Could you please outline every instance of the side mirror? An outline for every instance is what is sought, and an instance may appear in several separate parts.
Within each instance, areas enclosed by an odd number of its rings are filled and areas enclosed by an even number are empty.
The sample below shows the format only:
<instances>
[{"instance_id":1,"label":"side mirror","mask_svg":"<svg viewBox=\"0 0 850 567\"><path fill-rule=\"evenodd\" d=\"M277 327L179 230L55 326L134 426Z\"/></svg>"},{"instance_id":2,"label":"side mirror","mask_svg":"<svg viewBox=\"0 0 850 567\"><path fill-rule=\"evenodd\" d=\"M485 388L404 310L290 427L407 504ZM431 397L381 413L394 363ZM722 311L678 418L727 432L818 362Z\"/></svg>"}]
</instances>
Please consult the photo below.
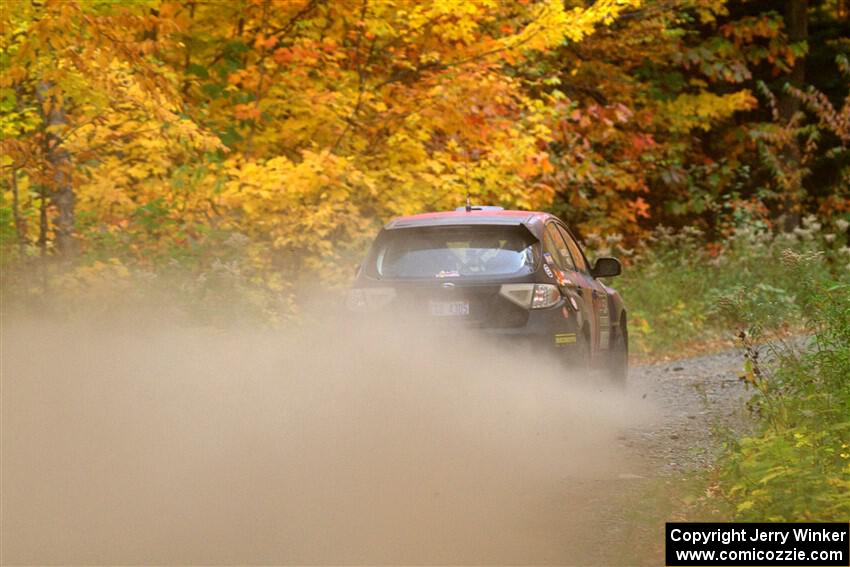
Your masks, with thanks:
<instances>
[{"instance_id":1,"label":"side mirror","mask_svg":"<svg viewBox=\"0 0 850 567\"><path fill-rule=\"evenodd\" d=\"M596 260L591 272L594 278L605 277L612 277L621 274L622 270L620 261L615 258L609 257L601 257Z\"/></svg>"}]
</instances>

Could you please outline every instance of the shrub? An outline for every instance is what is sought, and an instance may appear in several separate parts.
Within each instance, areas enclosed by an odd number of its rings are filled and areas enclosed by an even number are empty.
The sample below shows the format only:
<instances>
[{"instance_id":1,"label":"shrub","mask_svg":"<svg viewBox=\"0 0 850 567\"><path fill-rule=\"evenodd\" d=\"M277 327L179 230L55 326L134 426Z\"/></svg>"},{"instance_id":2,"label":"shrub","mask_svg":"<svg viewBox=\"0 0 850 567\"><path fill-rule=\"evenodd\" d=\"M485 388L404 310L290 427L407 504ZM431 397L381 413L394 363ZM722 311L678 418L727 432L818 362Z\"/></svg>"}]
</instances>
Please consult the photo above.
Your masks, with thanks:
<instances>
[{"instance_id":1,"label":"shrub","mask_svg":"<svg viewBox=\"0 0 850 567\"><path fill-rule=\"evenodd\" d=\"M803 343L783 341L759 347L757 342L764 337L764 320L754 313L744 312L749 319L750 333L741 334L747 348L743 377L756 391L749 405L759 421L755 434L729 444L720 468L721 491L732 505L737 520L748 521L847 520L850 516L850 285L822 275L823 254L801 254L786 250L782 261L796 287L795 301L809 333Z\"/></svg>"},{"instance_id":2,"label":"shrub","mask_svg":"<svg viewBox=\"0 0 850 567\"><path fill-rule=\"evenodd\" d=\"M723 242L706 244L706 238L699 229L688 228L675 232L662 227L656 229L637 252L623 249L617 238L603 238L591 234L586 240L592 256L611 254L624 258L627 264L623 276L611 283L622 294L629 308L630 336L634 352L640 355L654 355L681 350L689 344L733 337L728 328L752 321L768 329L802 325L798 282L790 277L782 256L786 249L798 254L820 254L820 261L809 265L812 275L818 278L831 277L839 281L850 282L850 249L847 245L847 222L839 218L827 227L813 217L807 217L803 227L792 233L773 234L765 224L738 219L737 224L726 229L728 236Z\"/></svg>"}]
</instances>

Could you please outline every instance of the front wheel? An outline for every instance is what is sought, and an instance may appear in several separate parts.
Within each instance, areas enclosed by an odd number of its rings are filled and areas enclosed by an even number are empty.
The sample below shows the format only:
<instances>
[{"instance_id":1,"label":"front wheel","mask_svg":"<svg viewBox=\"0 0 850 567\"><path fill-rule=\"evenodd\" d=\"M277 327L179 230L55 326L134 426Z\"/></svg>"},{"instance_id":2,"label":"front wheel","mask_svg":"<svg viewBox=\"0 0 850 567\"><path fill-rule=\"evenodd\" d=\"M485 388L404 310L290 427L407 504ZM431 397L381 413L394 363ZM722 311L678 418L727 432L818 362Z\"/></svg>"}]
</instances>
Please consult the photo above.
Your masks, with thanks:
<instances>
[{"instance_id":1,"label":"front wheel","mask_svg":"<svg viewBox=\"0 0 850 567\"><path fill-rule=\"evenodd\" d=\"M610 351L607 358L605 371L611 383L621 386L625 386L628 374L628 336L627 325L624 316L615 335L612 339Z\"/></svg>"}]
</instances>

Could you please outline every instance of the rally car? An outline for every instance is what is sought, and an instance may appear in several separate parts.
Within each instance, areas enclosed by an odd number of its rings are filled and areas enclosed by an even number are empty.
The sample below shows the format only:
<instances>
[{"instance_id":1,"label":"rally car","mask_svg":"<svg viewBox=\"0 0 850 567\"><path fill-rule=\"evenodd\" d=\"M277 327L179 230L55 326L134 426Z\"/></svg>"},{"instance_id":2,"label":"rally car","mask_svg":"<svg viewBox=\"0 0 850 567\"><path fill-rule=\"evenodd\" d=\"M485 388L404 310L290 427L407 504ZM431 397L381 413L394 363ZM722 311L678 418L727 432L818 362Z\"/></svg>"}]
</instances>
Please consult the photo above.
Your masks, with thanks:
<instances>
[{"instance_id":1,"label":"rally car","mask_svg":"<svg viewBox=\"0 0 850 567\"><path fill-rule=\"evenodd\" d=\"M619 275L622 267L616 258L600 257L591 268L576 238L560 219L548 213L507 210L496 207L467 207L456 210L395 218L381 229L345 298L349 310L361 313L391 313L403 310L427 320L480 331L547 348L573 365L602 368L614 382L624 383L628 370L628 337L626 309L619 294L599 279Z\"/></svg>"}]
</instances>

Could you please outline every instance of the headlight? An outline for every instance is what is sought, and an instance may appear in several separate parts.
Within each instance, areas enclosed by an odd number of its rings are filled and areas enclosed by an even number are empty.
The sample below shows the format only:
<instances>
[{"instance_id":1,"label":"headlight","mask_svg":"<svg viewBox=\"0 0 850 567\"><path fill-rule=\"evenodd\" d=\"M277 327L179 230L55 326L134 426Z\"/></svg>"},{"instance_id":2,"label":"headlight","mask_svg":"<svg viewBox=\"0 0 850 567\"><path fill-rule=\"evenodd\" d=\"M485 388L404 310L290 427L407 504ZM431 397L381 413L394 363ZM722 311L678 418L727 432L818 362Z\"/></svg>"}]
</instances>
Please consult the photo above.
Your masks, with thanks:
<instances>
[{"instance_id":1,"label":"headlight","mask_svg":"<svg viewBox=\"0 0 850 567\"><path fill-rule=\"evenodd\" d=\"M378 287L380 288L355 288L348 291L346 299L346 305L349 310L362 312L378 310L393 301L396 295L395 289L391 288Z\"/></svg>"},{"instance_id":2,"label":"headlight","mask_svg":"<svg viewBox=\"0 0 850 567\"><path fill-rule=\"evenodd\" d=\"M550 307L558 303L561 299L561 295L557 286L550 284L529 284L503 284L500 289L500 294L507 299L524 308L529 309L537 309Z\"/></svg>"}]
</instances>

